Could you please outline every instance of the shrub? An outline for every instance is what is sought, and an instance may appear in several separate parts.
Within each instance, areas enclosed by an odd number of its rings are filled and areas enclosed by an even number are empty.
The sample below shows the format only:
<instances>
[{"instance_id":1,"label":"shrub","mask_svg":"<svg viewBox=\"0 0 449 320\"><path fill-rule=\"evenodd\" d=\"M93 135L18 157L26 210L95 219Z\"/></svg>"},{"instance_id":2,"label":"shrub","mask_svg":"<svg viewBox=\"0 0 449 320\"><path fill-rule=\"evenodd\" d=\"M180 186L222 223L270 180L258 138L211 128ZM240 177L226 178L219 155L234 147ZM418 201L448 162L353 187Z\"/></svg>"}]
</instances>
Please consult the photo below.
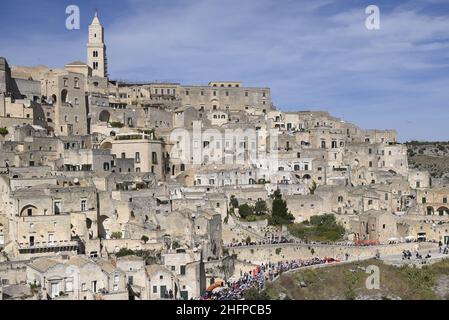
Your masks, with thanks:
<instances>
[{"instance_id":1,"label":"shrub","mask_svg":"<svg viewBox=\"0 0 449 320\"><path fill-rule=\"evenodd\" d=\"M242 204L244 205L239 206L239 212L240 216L244 219L253 214L255 209L247 204Z\"/></svg>"},{"instance_id":2,"label":"shrub","mask_svg":"<svg viewBox=\"0 0 449 320\"><path fill-rule=\"evenodd\" d=\"M149 241L149 238L147 236L143 235L141 239L145 244Z\"/></svg>"},{"instance_id":3,"label":"shrub","mask_svg":"<svg viewBox=\"0 0 449 320\"><path fill-rule=\"evenodd\" d=\"M123 128L124 126L125 125L120 122L111 122L109 123L112 128Z\"/></svg>"},{"instance_id":4,"label":"shrub","mask_svg":"<svg viewBox=\"0 0 449 320\"><path fill-rule=\"evenodd\" d=\"M172 246L173 249L175 250L181 247L179 243L177 241L173 241Z\"/></svg>"},{"instance_id":5,"label":"shrub","mask_svg":"<svg viewBox=\"0 0 449 320\"><path fill-rule=\"evenodd\" d=\"M132 250L127 248L121 248L117 254L115 255L118 257L122 257L132 255L133 255L136 253Z\"/></svg>"},{"instance_id":6,"label":"shrub","mask_svg":"<svg viewBox=\"0 0 449 320\"><path fill-rule=\"evenodd\" d=\"M0 129L0 135L4 137L5 136L9 134L8 130L6 130L8 129L3 127L1 128Z\"/></svg>"},{"instance_id":7,"label":"shrub","mask_svg":"<svg viewBox=\"0 0 449 320\"><path fill-rule=\"evenodd\" d=\"M113 232L111 236L111 239L122 239L123 236L122 232L118 231L119 232Z\"/></svg>"},{"instance_id":8,"label":"shrub","mask_svg":"<svg viewBox=\"0 0 449 320\"><path fill-rule=\"evenodd\" d=\"M244 299L247 300L268 300L270 299L268 295L264 292L266 291L260 292L255 288L251 288L244 293Z\"/></svg>"},{"instance_id":9,"label":"shrub","mask_svg":"<svg viewBox=\"0 0 449 320\"><path fill-rule=\"evenodd\" d=\"M260 200L256 202L254 210L256 215L260 215L259 216L267 214L268 210L267 206L266 201Z\"/></svg>"}]
</instances>

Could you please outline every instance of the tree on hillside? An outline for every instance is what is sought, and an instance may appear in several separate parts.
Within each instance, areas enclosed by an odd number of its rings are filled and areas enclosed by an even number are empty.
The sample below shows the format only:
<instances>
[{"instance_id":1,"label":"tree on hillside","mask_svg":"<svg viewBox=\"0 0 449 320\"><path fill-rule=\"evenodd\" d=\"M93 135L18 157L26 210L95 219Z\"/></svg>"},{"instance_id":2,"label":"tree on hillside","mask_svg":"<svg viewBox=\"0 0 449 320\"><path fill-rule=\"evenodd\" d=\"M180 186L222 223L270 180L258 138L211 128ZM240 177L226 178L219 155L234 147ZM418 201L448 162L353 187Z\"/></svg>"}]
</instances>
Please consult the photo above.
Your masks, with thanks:
<instances>
[{"instance_id":1,"label":"tree on hillside","mask_svg":"<svg viewBox=\"0 0 449 320\"><path fill-rule=\"evenodd\" d=\"M309 188L311 194L314 195L316 190L317 190L317 183L314 181L313 180L312 186L313 187Z\"/></svg>"},{"instance_id":2,"label":"tree on hillside","mask_svg":"<svg viewBox=\"0 0 449 320\"><path fill-rule=\"evenodd\" d=\"M145 235L144 234L141 238L142 241L146 244L149 240L149 238Z\"/></svg>"},{"instance_id":3,"label":"tree on hillside","mask_svg":"<svg viewBox=\"0 0 449 320\"><path fill-rule=\"evenodd\" d=\"M278 188L270 197L273 199L280 199L282 198L282 194L280 190Z\"/></svg>"},{"instance_id":4,"label":"tree on hillside","mask_svg":"<svg viewBox=\"0 0 449 320\"><path fill-rule=\"evenodd\" d=\"M266 201L260 200L256 202L254 212L255 210L255 214L260 216L268 213L268 209L267 206Z\"/></svg>"},{"instance_id":5,"label":"tree on hillside","mask_svg":"<svg viewBox=\"0 0 449 320\"><path fill-rule=\"evenodd\" d=\"M255 209L247 204L242 204L244 205L239 206L239 212L240 216L244 219L246 219L248 216L253 215Z\"/></svg>"},{"instance_id":6,"label":"tree on hillside","mask_svg":"<svg viewBox=\"0 0 449 320\"><path fill-rule=\"evenodd\" d=\"M278 225L283 225L290 224L294 221L294 217L293 216L288 210L286 201L283 199L279 192L277 195L275 192L275 199L273 200L272 215L272 220L273 224Z\"/></svg>"},{"instance_id":7,"label":"tree on hillside","mask_svg":"<svg viewBox=\"0 0 449 320\"><path fill-rule=\"evenodd\" d=\"M233 208L237 208L239 207L239 203L235 196L233 195L232 194L230 201L230 206Z\"/></svg>"}]
</instances>

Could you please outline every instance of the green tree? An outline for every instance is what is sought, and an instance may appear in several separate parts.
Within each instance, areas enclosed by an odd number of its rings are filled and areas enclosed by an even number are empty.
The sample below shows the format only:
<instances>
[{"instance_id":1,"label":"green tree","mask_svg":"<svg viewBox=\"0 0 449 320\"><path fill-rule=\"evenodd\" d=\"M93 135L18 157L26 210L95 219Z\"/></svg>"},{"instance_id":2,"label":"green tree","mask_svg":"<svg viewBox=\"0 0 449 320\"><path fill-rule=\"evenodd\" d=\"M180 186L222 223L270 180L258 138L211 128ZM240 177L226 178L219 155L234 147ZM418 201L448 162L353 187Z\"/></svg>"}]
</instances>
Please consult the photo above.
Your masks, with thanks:
<instances>
[{"instance_id":1,"label":"green tree","mask_svg":"<svg viewBox=\"0 0 449 320\"><path fill-rule=\"evenodd\" d=\"M141 239L145 244L149 241L149 238L145 235L143 235Z\"/></svg>"},{"instance_id":2,"label":"green tree","mask_svg":"<svg viewBox=\"0 0 449 320\"><path fill-rule=\"evenodd\" d=\"M4 136L8 135L9 132L8 132L7 128L3 127L1 128L0 129L0 135L4 137Z\"/></svg>"},{"instance_id":3,"label":"green tree","mask_svg":"<svg viewBox=\"0 0 449 320\"><path fill-rule=\"evenodd\" d=\"M237 199L236 199L234 195L232 195L230 201L230 206L233 208L237 208L239 207L239 203Z\"/></svg>"},{"instance_id":4,"label":"green tree","mask_svg":"<svg viewBox=\"0 0 449 320\"><path fill-rule=\"evenodd\" d=\"M255 210L255 214L260 216L263 215L267 214L268 210L267 206L266 201L260 200L256 202L254 212Z\"/></svg>"},{"instance_id":5,"label":"green tree","mask_svg":"<svg viewBox=\"0 0 449 320\"><path fill-rule=\"evenodd\" d=\"M309 188L311 194L314 195L316 190L317 190L317 183L314 181L313 180L312 186L313 187Z\"/></svg>"},{"instance_id":6,"label":"green tree","mask_svg":"<svg viewBox=\"0 0 449 320\"><path fill-rule=\"evenodd\" d=\"M278 188L271 196L272 199L282 199L282 194L280 190Z\"/></svg>"},{"instance_id":7,"label":"green tree","mask_svg":"<svg viewBox=\"0 0 449 320\"><path fill-rule=\"evenodd\" d=\"M286 201L282 199L282 194L281 196L279 191L279 195L275 193L273 202L272 213L272 223L275 225L285 225L290 224L293 222L294 218L293 216L288 210Z\"/></svg>"},{"instance_id":8,"label":"green tree","mask_svg":"<svg viewBox=\"0 0 449 320\"><path fill-rule=\"evenodd\" d=\"M245 219L250 216L253 215L255 209L247 204L242 204L244 205L239 206L239 213L242 218Z\"/></svg>"}]
</instances>

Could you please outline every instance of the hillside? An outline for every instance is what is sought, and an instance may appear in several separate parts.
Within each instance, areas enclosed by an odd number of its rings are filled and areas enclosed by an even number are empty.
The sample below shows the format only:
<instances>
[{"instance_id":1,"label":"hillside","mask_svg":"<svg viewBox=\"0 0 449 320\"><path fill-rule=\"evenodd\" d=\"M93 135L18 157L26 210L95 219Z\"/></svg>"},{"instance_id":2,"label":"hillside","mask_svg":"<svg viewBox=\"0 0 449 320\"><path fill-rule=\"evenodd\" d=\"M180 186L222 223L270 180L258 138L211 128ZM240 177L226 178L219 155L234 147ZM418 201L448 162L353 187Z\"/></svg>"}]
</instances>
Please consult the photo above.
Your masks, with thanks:
<instances>
[{"instance_id":1,"label":"hillside","mask_svg":"<svg viewBox=\"0 0 449 320\"><path fill-rule=\"evenodd\" d=\"M413 141L408 143L407 143L410 168L429 171L435 184L444 185L449 185L449 142L421 142Z\"/></svg>"},{"instance_id":2,"label":"hillside","mask_svg":"<svg viewBox=\"0 0 449 320\"><path fill-rule=\"evenodd\" d=\"M304 300L422 300L429 300L440 299L449 300L449 259L422 268L400 267L389 266L378 260L371 260L348 264L316 269L303 270L283 275L276 282L269 284L264 294L274 300L281 299ZM380 290L368 290L365 283L369 275L365 271L365 267L376 264L380 270Z\"/></svg>"}]
</instances>

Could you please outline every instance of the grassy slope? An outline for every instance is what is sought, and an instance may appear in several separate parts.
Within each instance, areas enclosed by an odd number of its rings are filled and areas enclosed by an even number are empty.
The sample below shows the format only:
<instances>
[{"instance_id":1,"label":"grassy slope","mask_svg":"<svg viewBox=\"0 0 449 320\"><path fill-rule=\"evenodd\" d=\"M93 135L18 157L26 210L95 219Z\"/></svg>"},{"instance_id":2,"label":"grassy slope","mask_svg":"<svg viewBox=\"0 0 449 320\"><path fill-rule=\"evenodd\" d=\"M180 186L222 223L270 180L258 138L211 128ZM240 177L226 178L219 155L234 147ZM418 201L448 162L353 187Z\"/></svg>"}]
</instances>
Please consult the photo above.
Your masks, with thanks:
<instances>
[{"instance_id":1,"label":"grassy slope","mask_svg":"<svg viewBox=\"0 0 449 320\"><path fill-rule=\"evenodd\" d=\"M440 142L430 143L426 142L418 143L416 142L407 144L408 150L409 160L409 164L411 168L415 168L421 170L426 170L430 172L433 178L441 178L445 173L449 172L449 142Z\"/></svg>"},{"instance_id":2,"label":"grassy slope","mask_svg":"<svg viewBox=\"0 0 449 320\"><path fill-rule=\"evenodd\" d=\"M406 267L401 268L385 265L380 260L367 261L324 268L304 270L284 275L277 281L269 285L266 292L271 299L278 299L280 293L286 294L288 299L299 300L313 300L322 299L326 300L365 299L395 299L399 298L405 300L430 299L449 299L449 260L444 261L421 269ZM367 290L365 282L369 275L357 267L366 267L370 265L377 265L380 269L380 290ZM300 282L306 282L307 288L300 288Z\"/></svg>"}]
</instances>

